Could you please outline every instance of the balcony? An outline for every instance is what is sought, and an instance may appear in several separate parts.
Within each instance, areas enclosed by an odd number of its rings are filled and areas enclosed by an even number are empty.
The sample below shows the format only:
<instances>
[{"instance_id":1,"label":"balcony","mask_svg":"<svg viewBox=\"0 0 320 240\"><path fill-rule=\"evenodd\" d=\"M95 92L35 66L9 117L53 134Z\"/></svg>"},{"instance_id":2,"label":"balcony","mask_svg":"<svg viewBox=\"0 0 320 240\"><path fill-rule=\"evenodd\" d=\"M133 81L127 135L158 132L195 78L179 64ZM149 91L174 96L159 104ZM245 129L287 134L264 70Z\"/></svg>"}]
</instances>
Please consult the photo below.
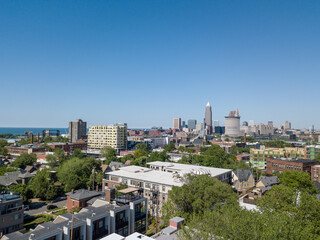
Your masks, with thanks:
<instances>
[{"instance_id":1,"label":"balcony","mask_svg":"<svg viewBox=\"0 0 320 240\"><path fill-rule=\"evenodd\" d=\"M124 218L116 222L116 230L117 230L126 226L128 226L128 218Z\"/></svg>"},{"instance_id":2,"label":"balcony","mask_svg":"<svg viewBox=\"0 0 320 240\"><path fill-rule=\"evenodd\" d=\"M0 215L3 215L12 213L17 212L22 210L22 206L18 206L20 207L17 207L1 211Z\"/></svg>"},{"instance_id":3,"label":"balcony","mask_svg":"<svg viewBox=\"0 0 320 240\"><path fill-rule=\"evenodd\" d=\"M109 233L108 234L108 229L102 228L100 229L98 229L94 231L93 230L92 237L93 240L101 238L108 235Z\"/></svg>"},{"instance_id":4,"label":"balcony","mask_svg":"<svg viewBox=\"0 0 320 240\"><path fill-rule=\"evenodd\" d=\"M146 213L144 212L135 212L135 220L138 220L146 217Z\"/></svg>"},{"instance_id":5,"label":"balcony","mask_svg":"<svg viewBox=\"0 0 320 240\"><path fill-rule=\"evenodd\" d=\"M141 199L142 197L137 195L133 195L127 196L126 195L118 197L114 200L118 203L123 204L127 204L134 201Z\"/></svg>"}]
</instances>

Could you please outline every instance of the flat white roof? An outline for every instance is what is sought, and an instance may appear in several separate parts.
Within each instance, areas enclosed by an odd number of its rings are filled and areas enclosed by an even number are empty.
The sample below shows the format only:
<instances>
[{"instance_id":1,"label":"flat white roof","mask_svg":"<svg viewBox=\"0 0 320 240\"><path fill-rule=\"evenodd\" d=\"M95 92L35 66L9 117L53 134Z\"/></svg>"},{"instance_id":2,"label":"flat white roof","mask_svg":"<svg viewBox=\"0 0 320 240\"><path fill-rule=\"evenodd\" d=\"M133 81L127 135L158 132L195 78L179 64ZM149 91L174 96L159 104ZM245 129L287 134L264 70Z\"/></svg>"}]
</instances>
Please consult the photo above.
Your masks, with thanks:
<instances>
[{"instance_id":1,"label":"flat white roof","mask_svg":"<svg viewBox=\"0 0 320 240\"><path fill-rule=\"evenodd\" d=\"M135 232L135 233L132 234L126 237L124 237L118 234L114 233L107 236L101 239L102 240L142 240L140 239L145 240L150 240L154 238L151 238L140 233Z\"/></svg>"},{"instance_id":2,"label":"flat white roof","mask_svg":"<svg viewBox=\"0 0 320 240\"><path fill-rule=\"evenodd\" d=\"M209 174L213 177L232 171L231 169L215 168L211 167L199 166L186 164L182 164L169 162L164 162L156 161L154 162L146 163L151 166L164 167L169 170L181 172L183 174L193 173L200 174Z\"/></svg>"},{"instance_id":3,"label":"flat white roof","mask_svg":"<svg viewBox=\"0 0 320 240\"><path fill-rule=\"evenodd\" d=\"M115 176L126 178L139 180L154 183L165 185L174 186L181 186L184 184L178 180L173 179L173 173L166 172L153 170L148 168L145 168L134 166L129 166L127 167L122 167L118 170L106 173L106 175L110 175ZM139 168L143 170L141 171L132 171L132 167ZM145 172L145 169L149 170Z\"/></svg>"}]
</instances>

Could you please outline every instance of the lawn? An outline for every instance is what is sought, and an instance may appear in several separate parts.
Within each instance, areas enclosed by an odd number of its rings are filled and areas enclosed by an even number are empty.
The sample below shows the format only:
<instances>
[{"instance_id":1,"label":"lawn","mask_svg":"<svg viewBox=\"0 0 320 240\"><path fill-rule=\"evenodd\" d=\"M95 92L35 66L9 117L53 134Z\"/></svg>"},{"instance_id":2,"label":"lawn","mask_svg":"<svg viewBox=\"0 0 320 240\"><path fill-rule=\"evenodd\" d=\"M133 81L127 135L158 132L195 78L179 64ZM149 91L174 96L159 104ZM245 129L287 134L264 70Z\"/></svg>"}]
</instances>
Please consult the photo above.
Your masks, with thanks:
<instances>
[{"instance_id":1,"label":"lawn","mask_svg":"<svg viewBox=\"0 0 320 240\"><path fill-rule=\"evenodd\" d=\"M26 219L25 218L24 225L24 229L25 227L27 231L31 229L32 228L34 229L38 224L50 221L54 220L53 219L53 217L49 215L43 214L38 214L40 215L33 216Z\"/></svg>"}]
</instances>

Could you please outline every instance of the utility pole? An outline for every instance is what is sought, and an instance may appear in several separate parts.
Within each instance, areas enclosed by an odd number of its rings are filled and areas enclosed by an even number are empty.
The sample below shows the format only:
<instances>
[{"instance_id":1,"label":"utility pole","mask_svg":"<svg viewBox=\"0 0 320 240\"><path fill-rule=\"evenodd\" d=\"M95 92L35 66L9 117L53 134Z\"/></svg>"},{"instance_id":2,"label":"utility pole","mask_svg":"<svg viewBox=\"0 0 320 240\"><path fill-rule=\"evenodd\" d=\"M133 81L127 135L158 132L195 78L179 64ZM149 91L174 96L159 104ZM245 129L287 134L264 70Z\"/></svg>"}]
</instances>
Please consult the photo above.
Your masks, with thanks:
<instances>
[{"instance_id":1,"label":"utility pole","mask_svg":"<svg viewBox=\"0 0 320 240\"><path fill-rule=\"evenodd\" d=\"M74 214L73 212L72 218L71 229L70 240L72 240L73 236L73 232L74 218Z\"/></svg>"},{"instance_id":2,"label":"utility pole","mask_svg":"<svg viewBox=\"0 0 320 240\"><path fill-rule=\"evenodd\" d=\"M95 171L95 167L94 165L92 170L93 178L93 186L92 190L94 191L94 183Z\"/></svg>"}]
</instances>

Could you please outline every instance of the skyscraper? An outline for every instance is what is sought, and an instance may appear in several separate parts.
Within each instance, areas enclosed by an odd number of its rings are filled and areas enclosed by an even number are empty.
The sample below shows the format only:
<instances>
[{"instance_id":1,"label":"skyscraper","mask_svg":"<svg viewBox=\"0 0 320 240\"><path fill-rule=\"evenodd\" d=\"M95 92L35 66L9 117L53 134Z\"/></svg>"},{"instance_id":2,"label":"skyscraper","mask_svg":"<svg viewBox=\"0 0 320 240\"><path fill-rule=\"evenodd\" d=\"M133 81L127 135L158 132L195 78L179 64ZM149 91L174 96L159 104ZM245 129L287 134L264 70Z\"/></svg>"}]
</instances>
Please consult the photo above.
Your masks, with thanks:
<instances>
[{"instance_id":1,"label":"skyscraper","mask_svg":"<svg viewBox=\"0 0 320 240\"><path fill-rule=\"evenodd\" d=\"M197 120L188 120L188 128L192 130L196 129Z\"/></svg>"},{"instance_id":2,"label":"skyscraper","mask_svg":"<svg viewBox=\"0 0 320 240\"><path fill-rule=\"evenodd\" d=\"M209 101L206 106L205 113L205 128L207 129L207 133L210 134L212 134L212 111Z\"/></svg>"},{"instance_id":3,"label":"skyscraper","mask_svg":"<svg viewBox=\"0 0 320 240\"><path fill-rule=\"evenodd\" d=\"M73 122L69 122L69 138L70 142L74 143L75 142L83 137L85 137L87 132L87 123L82 121L83 120L79 119Z\"/></svg>"},{"instance_id":4,"label":"skyscraper","mask_svg":"<svg viewBox=\"0 0 320 240\"><path fill-rule=\"evenodd\" d=\"M181 129L181 118L174 118L173 121L173 129Z\"/></svg>"}]
</instances>

